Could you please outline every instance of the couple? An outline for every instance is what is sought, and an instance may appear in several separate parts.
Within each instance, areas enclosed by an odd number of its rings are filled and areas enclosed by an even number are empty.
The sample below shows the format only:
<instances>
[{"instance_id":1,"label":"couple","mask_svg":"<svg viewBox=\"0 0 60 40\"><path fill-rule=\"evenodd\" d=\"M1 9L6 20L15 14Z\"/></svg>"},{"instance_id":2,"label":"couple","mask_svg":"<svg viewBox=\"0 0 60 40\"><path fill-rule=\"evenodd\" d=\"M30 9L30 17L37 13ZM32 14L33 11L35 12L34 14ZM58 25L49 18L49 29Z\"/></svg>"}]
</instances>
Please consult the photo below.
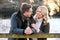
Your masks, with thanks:
<instances>
[{"instance_id":1,"label":"couple","mask_svg":"<svg viewBox=\"0 0 60 40\"><path fill-rule=\"evenodd\" d=\"M19 11L14 13L11 18L11 26L10 33L15 34L30 34L42 32L45 33L49 33L49 29L48 16L48 12L47 8L46 8L43 6L39 6L36 11L36 13L34 17L33 18L32 13L33 9L32 11L32 5L27 3L22 3ZM7 40L28 40L25 38L10 38ZM46 38L38 38L38 40L46 40ZM29 40L32 40L30 37Z\"/></svg>"}]
</instances>

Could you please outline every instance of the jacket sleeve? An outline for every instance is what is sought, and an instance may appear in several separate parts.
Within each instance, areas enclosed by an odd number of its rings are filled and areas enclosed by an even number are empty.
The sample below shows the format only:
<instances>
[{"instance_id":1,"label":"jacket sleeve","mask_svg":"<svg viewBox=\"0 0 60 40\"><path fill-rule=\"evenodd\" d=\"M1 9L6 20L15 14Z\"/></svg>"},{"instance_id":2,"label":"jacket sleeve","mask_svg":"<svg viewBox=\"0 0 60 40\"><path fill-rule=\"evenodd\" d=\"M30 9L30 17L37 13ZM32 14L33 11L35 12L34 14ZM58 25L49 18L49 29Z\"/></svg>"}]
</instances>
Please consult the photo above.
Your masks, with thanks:
<instances>
[{"instance_id":1,"label":"jacket sleeve","mask_svg":"<svg viewBox=\"0 0 60 40\"><path fill-rule=\"evenodd\" d=\"M37 33L35 29L33 28L31 28L33 34L36 33Z\"/></svg>"},{"instance_id":2,"label":"jacket sleeve","mask_svg":"<svg viewBox=\"0 0 60 40\"><path fill-rule=\"evenodd\" d=\"M31 24L35 24L35 22L33 18L33 17L32 15L30 19L31 23ZM35 33L36 33L36 30L35 29L31 27L32 32Z\"/></svg>"},{"instance_id":3,"label":"jacket sleeve","mask_svg":"<svg viewBox=\"0 0 60 40\"><path fill-rule=\"evenodd\" d=\"M22 34L24 33L24 29L17 28L17 24L16 15L14 13L11 18L11 26L10 33Z\"/></svg>"},{"instance_id":4,"label":"jacket sleeve","mask_svg":"<svg viewBox=\"0 0 60 40\"><path fill-rule=\"evenodd\" d=\"M44 26L44 31L45 33L49 33L49 23L46 23L48 24Z\"/></svg>"}]
</instances>

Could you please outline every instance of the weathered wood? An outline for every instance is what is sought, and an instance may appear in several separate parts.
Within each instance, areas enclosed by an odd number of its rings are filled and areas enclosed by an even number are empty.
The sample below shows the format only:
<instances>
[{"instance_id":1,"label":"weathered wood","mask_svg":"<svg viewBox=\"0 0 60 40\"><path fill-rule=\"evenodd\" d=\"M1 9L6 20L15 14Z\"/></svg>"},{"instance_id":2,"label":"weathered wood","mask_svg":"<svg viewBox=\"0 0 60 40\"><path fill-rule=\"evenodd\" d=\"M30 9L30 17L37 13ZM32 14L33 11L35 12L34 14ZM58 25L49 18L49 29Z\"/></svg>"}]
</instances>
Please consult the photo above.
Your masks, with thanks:
<instances>
[{"instance_id":1,"label":"weathered wood","mask_svg":"<svg viewBox=\"0 0 60 40\"><path fill-rule=\"evenodd\" d=\"M59 38L60 36L60 34L42 34L38 33L38 34L27 35L15 34L0 34L0 38Z\"/></svg>"}]
</instances>

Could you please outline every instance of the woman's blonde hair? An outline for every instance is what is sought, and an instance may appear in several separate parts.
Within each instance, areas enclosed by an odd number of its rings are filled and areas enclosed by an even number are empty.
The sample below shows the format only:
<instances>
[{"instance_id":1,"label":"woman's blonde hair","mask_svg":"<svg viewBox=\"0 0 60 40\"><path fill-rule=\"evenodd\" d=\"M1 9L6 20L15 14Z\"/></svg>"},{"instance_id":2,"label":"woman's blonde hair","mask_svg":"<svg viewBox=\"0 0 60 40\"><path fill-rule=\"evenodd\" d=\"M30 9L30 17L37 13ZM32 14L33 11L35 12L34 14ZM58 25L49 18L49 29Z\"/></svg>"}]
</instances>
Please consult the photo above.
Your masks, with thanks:
<instances>
[{"instance_id":1,"label":"woman's blonde hair","mask_svg":"<svg viewBox=\"0 0 60 40\"><path fill-rule=\"evenodd\" d=\"M46 6L40 6L37 8L38 9L36 10L41 9L41 12L44 19L44 22L45 24L48 23L48 18L49 20L48 14L48 10ZM37 18L37 14L35 14L33 18L36 20Z\"/></svg>"}]
</instances>

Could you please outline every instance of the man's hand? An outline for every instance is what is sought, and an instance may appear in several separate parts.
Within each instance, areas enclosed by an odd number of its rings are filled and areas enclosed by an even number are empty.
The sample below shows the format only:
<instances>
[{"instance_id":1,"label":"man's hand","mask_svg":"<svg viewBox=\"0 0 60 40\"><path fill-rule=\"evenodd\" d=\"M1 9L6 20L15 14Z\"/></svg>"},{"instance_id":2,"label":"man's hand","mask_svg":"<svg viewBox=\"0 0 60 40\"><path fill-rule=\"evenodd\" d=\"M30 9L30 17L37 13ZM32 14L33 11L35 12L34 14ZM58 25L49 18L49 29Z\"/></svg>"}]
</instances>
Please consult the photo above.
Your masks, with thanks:
<instances>
[{"instance_id":1,"label":"man's hand","mask_svg":"<svg viewBox=\"0 0 60 40\"><path fill-rule=\"evenodd\" d=\"M25 34L32 34L32 31L30 27L27 27L25 30Z\"/></svg>"}]
</instances>

